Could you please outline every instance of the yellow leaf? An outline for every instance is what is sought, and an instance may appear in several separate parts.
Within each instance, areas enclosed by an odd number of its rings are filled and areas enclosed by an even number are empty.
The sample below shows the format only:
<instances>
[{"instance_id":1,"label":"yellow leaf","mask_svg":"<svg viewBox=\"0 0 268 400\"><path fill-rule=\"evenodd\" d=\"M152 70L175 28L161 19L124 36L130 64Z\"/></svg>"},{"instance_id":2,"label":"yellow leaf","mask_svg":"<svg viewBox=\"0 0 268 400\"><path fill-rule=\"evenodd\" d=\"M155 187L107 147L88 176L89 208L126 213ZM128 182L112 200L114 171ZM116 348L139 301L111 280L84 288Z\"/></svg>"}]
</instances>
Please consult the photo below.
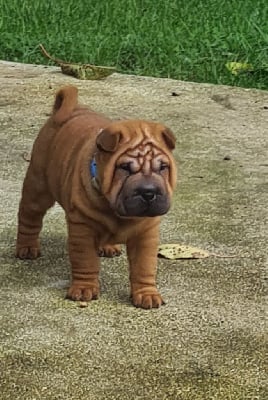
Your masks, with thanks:
<instances>
[{"instance_id":1,"label":"yellow leaf","mask_svg":"<svg viewBox=\"0 0 268 400\"><path fill-rule=\"evenodd\" d=\"M176 259L191 259L206 258L210 256L211 255L208 251L200 249L195 247L179 244L164 244L159 246L158 251L158 257L175 260Z\"/></svg>"},{"instance_id":2,"label":"yellow leaf","mask_svg":"<svg viewBox=\"0 0 268 400\"><path fill-rule=\"evenodd\" d=\"M239 73L252 71L254 70L252 64L247 63L235 62L227 62L225 65L228 70L234 75L238 75Z\"/></svg>"}]
</instances>

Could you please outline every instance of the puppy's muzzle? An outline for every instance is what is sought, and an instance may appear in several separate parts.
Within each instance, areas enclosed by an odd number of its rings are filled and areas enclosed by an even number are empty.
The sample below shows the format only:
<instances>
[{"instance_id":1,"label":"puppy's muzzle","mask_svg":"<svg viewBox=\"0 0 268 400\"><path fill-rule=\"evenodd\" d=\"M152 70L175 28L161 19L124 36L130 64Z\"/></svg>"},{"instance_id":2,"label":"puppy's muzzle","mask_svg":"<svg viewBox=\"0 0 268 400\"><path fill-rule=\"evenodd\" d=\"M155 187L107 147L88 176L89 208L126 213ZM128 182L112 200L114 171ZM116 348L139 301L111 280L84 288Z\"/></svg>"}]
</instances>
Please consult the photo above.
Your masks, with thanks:
<instances>
[{"instance_id":1,"label":"puppy's muzzle","mask_svg":"<svg viewBox=\"0 0 268 400\"><path fill-rule=\"evenodd\" d=\"M159 196L163 195L161 188L157 187L152 184L146 184L137 188L134 193L134 196L140 197L141 199L142 200L149 203L155 201L157 197L157 195Z\"/></svg>"},{"instance_id":2,"label":"puppy's muzzle","mask_svg":"<svg viewBox=\"0 0 268 400\"><path fill-rule=\"evenodd\" d=\"M128 190L122 190L119 200L117 204L117 213L122 216L141 217L148 216L152 217L161 215L165 214L168 210L170 206L170 200L163 187L157 184L149 182L145 182L138 185L130 191Z\"/></svg>"}]
</instances>

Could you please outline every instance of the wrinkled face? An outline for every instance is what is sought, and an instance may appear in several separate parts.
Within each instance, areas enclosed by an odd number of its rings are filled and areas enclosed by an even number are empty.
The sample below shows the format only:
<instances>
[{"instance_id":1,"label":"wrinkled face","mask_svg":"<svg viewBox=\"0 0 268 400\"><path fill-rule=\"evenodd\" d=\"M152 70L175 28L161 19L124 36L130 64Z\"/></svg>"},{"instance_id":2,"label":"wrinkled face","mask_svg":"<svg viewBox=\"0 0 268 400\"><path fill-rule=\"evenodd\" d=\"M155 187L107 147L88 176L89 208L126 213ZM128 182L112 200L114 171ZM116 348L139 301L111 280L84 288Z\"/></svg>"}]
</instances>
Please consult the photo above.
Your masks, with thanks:
<instances>
[{"instance_id":1,"label":"wrinkled face","mask_svg":"<svg viewBox=\"0 0 268 400\"><path fill-rule=\"evenodd\" d=\"M141 135L140 140L130 141L129 146L122 144L127 148L116 157L117 152L116 149L112 157L112 162L108 162L103 171L103 175L107 177L111 171L111 165L113 165L113 172L111 175L111 182L108 190L104 188L106 198L117 215L124 217L142 217L146 216L151 217L163 215L169 210L171 202L171 198L175 183L175 164L168 145L162 132L157 133L153 130L160 125L153 124L149 128L145 129L146 134ZM120 149L120 141L116 146ZM162 138L162 141L157 139L158 136ZM164 130L163 126L159 126Z\"/></svg>"},{"instance_id":2,"label":"wrinkled face","mask_svg":"<svg viewBox=\"0 0 268 400\"><path fill-rule=\"evenodd\" d=\"M150 144L142 144L124 154L117 160L114 178L114 184L118 194L114 199L114 208L119 215L124 216L155 216L165 214L168 210L170 206L170 197L167 188L166 182L169 177L169 169L170 167L168 158L157 148Z\"/></svg>"}]
</instances>

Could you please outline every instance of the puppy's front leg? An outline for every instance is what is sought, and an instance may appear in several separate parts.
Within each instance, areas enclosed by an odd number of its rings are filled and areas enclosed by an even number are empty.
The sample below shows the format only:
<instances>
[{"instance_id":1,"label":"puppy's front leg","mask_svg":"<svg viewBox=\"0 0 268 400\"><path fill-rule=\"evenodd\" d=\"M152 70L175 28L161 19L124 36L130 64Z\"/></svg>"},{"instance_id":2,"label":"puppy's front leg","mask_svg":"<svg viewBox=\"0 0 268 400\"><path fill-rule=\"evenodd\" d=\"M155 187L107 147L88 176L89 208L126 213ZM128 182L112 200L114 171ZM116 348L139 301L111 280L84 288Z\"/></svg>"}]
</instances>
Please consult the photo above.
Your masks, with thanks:
<instances>
[{"instance_id":1,"label":"puppy's front leg","mask_svg":"<svg viewBox=\"0 0 268 400\"><path fill-rule=\"evenodd\" d=\"M98 298L99 292L99 259L97 255L95 237L94 239L94 234L90 228L85 224L80 222L73 222L69 220L68 223L69 235L68 240L69 254L72 271L72 282L66 297L72 300L90 301Z\"/></svg>"},{"instance_id":2,"label":"puppy's front leg","mask_svg":"<svg viewBox=\"0 0 268 400\"><path fill-rule=\"evenodd\" d=\"M159 308L164 302L156 287L156 279L157 257L159 238L159 226L154 225L149 229L143 232L127 241L127 251L129 263L130 273L131 294L133 305L139 307L147 309L154 308Z\"/></svg>"}]
</instances>

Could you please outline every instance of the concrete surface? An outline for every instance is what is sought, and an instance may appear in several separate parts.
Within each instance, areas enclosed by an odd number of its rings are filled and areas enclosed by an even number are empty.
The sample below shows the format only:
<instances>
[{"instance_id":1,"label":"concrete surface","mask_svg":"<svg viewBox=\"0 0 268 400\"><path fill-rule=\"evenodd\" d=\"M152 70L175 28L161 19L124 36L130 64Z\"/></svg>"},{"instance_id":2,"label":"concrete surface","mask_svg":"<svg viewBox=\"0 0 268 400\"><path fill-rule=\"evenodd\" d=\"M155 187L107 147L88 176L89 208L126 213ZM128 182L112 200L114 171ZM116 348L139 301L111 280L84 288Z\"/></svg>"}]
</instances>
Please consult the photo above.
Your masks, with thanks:
<instances>
[{"instance_id":1,"label":"concrete surface","mask_svg":"<svg viewBox=\"0 0 268 400\"><path fill-rule=\"evenodd\" d=\"M6 400L69 399L188 400L211 399L224 400L265 399L267 392L265 369L265 307L265 282L268 263L267 248L268 92L115 74L104 81L81 81L62 75L58 69L0 62L0 172L0 251L1 301L0 398ZM103 259L101 277L102 297L85 308L63 299L69 278L69 264L65 248L66 234L63 212L57 206L50 211L46 218L42 235L43 257L35 262L22 262L14 258L17 210L22 182L27 166L21 155L30 150L35 137L50 110L55 90L66 82L79 86L81 101L113 117L136 117L161 121L173 128L178 140L176 153L179 169L179 183L172 209L162 222L162 243L176 242L194 245L221 254L235 254L235 258L211 258L200 260L159 261L158 283L167 305L159 310L148 311L132 308L128 295L128 276L125 255L113 260Z\"/></svg>"}]
</instances>

